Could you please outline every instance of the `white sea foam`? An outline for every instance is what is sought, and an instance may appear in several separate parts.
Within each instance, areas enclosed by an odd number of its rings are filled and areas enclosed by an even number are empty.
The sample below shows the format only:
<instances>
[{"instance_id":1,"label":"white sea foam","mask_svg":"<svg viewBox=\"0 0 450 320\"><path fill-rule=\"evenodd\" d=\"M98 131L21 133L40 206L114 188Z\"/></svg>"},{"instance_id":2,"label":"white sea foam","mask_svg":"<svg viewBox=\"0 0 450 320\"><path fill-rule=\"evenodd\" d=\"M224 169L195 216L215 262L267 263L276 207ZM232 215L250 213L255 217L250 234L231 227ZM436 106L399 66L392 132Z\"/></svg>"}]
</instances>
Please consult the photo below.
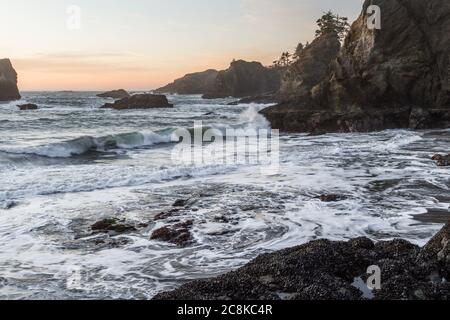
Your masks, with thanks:
<instances>
[{"instance_id":1,"label":"white sea foam","mask_svg":"<svg viewBox=\"0 0 450 320\"><path fill-rule=\"evenodd\" d=\"M268 123L257 111L263 106L226 106L226 102L202 100L199 96L176 96L176 109L120 112L91 108L88 112L59 106L59 104L100 105L100 101L88 94L77 103L77 94L46 94L27 97L32 102L36 99L47 107L36 112L21 113L0 107L2 118L14 121L0 127L0 150L25 153L29 156L0 154L0 271L1 277L0 298L101 299L145 299L188 280L217 275L241 266L260 253L297 245L319 238L342 240L359 236L367 236L375 240L384 240L400 237L422 245L440 228L440 224L422 224L412 219L412 215L426 213L429 208L444 210L449 207L450 171L437 167L429 158L430 148L437 152L446 152L450 147L450 142L443 137L437 146L433 132L415 132L395 130L369 134L332 134L321 136L281 135L280 173L272 176L261 175L254 167L246 165L175 166L170 160L174 128L191 128L195 120L203 120L206 127L225 132L227 128L269 129ZM171 218L153 223L152 218L155 214L169 210L176 199L190 199L190 205L181 211L177 219L194 221L192 232L195 242L185 249L149 239L154 228L171 223ZM107 217L115 217L149 225L136 232L120 236L90 235L90 224ZM81 290L71 290L65 285L73 267L81 269ZM347 199L334 203L323 203L316 197L331 193L344 195ZM108 152L101 157L72 157L86 152L116 150L120 157ZM102 241L116 241L113 246L102 245ZM202 114L215 113L203 119ZM59 121L41 121L45 118Z\"/></svg>"},{"instance_id":2,"label":"white sea foam","mask_svg":"<svg viewBox=\"0 0 450 320\"><path fill-rule=\"evenodd\" d=\"M65 158L84 154L90 151L104 151L110 149L130 149L150 146L162 143L168 143L172 141L172 137L170 134L162 135L152 132L134 132L100 137L96 138L97 137L86 136L67 141L58 142L36 146L24 147L18 147L0 148L0 151L18 154L33 154L46 157L57 158Z\"/></svg>"},{"instance_id":3,"label":"white sea foam","mask_svg":"<svg viewBox=\"0 0 450 320\"><path fill-rule=\"evenodd\" d=\"M66 141L56 142L41 145L25 147L12 147L0 148L0 151L9 153L20 154L31 154L53 158L65 158L84 154L90 151L102 151L114 149L132 149L151 146L158 144L168 143L177 141L176 129L172 128L167 128L157 132L147 131L124 133L98 137L84 136ZM220 131L224 136L228 129L240 129L249 130L268 129L270 126L268 122L263 116L258 113L258 108L253 106L243 112L239 117L240 123L236 125L214 124L204 127L204 129L211 129ZM188 129L193 133L195 129ZM241 131L245 134L247 131Z\"/></svg>"}]
</instances>

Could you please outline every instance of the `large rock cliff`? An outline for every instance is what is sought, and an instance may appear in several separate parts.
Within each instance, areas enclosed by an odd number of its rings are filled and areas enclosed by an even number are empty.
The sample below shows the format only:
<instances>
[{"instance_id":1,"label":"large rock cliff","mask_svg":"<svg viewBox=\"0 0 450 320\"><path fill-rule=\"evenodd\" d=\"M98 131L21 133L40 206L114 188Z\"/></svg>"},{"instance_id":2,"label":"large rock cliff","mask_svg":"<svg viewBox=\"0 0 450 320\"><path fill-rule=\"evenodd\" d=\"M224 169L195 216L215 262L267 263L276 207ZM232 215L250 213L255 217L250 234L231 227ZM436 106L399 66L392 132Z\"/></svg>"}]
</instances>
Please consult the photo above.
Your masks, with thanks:
<instances>
[{"instance_id":1,"label":"large rock cliff","mask_svg":"<svg viewBox=\"0 0 450 320\"><path fill-rule=\"evenodd\" d=\"M203 72L188 74L181 78L174 81L174 82L154 91L160 93L193 94L204 94L213 90L216 82L215 82L219 71L210 69Z\"/></svg>"},{"instance_id":2,"label":"large rock cliff","mask_svg":"<svg viewBox=\"0 0 450 320\"><path fill-rule=\"evenodd\" d=\"M341 47L338 37L335 33L328 33L317 38L309 45L302 50L297 60L287 69L282 78L281 87L277 95L280 100L289 100L297 97L301 97L309 95L312 88L324 80L328 73L330 64L337 56Z\"/></svg>"},{"instance_id":3,"label":"large rock cliff","mask_svg":"<svg viewBox=\"0 0 450 320\"><path fill-rule=\"evenodd\" d=\"M213 90L203 97L208 98L241 97L246 97L262 95L270 93L274 93L279 90L281 83L281 72L277 69L264 67L260 62L249 62L241 60L233 61L228 69L218 73Z\"/></svg>"},{"instance_id":4,"label":"large rock cliff","mask_svg":"<svg viewBox=\"0 0 450 320\"><path fill-rule=\"evenodd\" d=\"M17 100L21 98L17 85L17 74L12 65L10 59L0 59L0 101L8 101Z\"/></svg>"},{"instance_id":5,"label":"large rock cliff","mask_svg":"<svg viewBox=\"0 0 450 320\"><path fill-rule=\"evenodd\" d=\"M294 99L286 103L264 110L263 114L272 122L273 127L288 131L321 133L326 132L342 132L365 131L399 128L424 129L450 126L450 90L449 86L450 40L450 0L366 0L361 15L353 25L337 58L332 64L328 75L325 80L311 90L311 97L306 99ZM378 5L381 10L381 29L369 29L367 22L370 15L368 9L370 5Z\"/></svg>"}]
</instances>

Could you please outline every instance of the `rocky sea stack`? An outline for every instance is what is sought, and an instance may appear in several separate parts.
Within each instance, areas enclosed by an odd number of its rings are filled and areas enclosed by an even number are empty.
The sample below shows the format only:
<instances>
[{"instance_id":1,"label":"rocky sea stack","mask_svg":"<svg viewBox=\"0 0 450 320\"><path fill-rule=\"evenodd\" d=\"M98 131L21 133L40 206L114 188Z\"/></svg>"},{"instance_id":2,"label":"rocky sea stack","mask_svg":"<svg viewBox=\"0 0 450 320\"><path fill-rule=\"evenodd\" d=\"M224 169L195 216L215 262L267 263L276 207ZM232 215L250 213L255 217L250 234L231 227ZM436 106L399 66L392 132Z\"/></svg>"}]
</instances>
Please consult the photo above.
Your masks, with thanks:
<instances>
[{"instance_id":1,"label":"rocky sea stack","mask_svg":"<svg viewBox=\"0 0 450 320\"><path fill-rule=\"evenodd\" d=\"M294 88L283 93L296 97L261 112L269 119L274 128L292 132L313 132L311 133L369 131L399 128L420 129L450 127L450 92L448 71L450 62L450 2L445 0L366 0L360 17L354 22L336 59L334 59L324 80L307 92ZM381 29L369 28L367 22L370 15L368 9L370 5L378 5L381 10Z\"/></svg>"},{"instance_id":2,"label":"rocky sea stack","mask_svg":"<svg viewBox=\"0 0 450 320\"><path fill-rule=\"evenodd\" d=\"M174 291L157 295L154 299L171 300L362 300L366 299L383 300L450 300L450 260L450 224L447 224L425 247L421 248L403 240L397 240L375 243L366 238L359 238L344 242L334 242L326 240L317 240L301 246L269 254L262 255L238 270L213 279L196 281L189 283ZM366 288L369 276L368 271L372 267L377 267L381 272L381 287L372 291Z\"/></svg>"},{"instance_id":3,"label":"rocky sea stack","mask_svg":"<svg viewBox=\"0 0 450 320\"><path fill-rule=\"evenodd\" d=\"M269 68L264 66L258 62L249 62L242 60L232 61L228 70L219 71L213 70L189 74L155 91L157 93L197 94L202 94L204 99L214 99L230 97L241 98L249 98L258 100L260 96L266 96L270 93L272 101L273 94L279 90L281 83L282 70L275 68Z\"/></svg>"},{"instance_id":4,"label":"rocky sea stack","mask_svg":"<svg viewBox=\"0 0 450 320\"><path fill-rule=\"evenodd\" d=\"M157 93L186 94L203 94L211 91L214 89L216 78L219 71L210 69L203 72L188 74L181 78L174 81L174 82L154 91Z\"/></svg>"},{"instance_id":5,"label":"rocky sea stack","mask_svg":"<svg viewBox=\"0 0 450 320\"><path fill-rule=\"evenodd\" d=\"M102 108L107 108L119 110L136 109L141 109L164 108L172 108L174 105L169 103L165 95L142 94L138 94L130 97L124 98L114 102L115 103L109 103L105 104Z\"/></svg>"},{"instance_id":6,"label":"rocky sea stack","mask_svg":"<svg viewBox=\"0 0 450 320\"><path fill-rule=\"evenodd\" d=\"M203 98L210 99L232 97L246 97L257 96L275 92L279 90L281 83L281 70L274 68L270 68L264 67L260 62L249 62L241 60L237 60L232 62L228 70L220 71L216 78L213 90L205 94Z\"/></svg>"},{"instance_id":7,"label":"rocky sea stack","mask_svg":"<svg viewBox=\"0 0 450 320\"><path fill-rule=\"evenodd\" d=\"M130 95L127 91L123 89L118 89L120 90L107 91L109 92L102 93L97 95L97 97L105 98L120 99L130 97Z\"/></svg>"},{"instance_id":8,"label":"rocky sea stack","mask_svg":"<svg viewBox=\"0 0 450 320\"><path fill-rule=\"evenodd\" d=\"M10 59L0 59L0 101L8 101L19 100L21 97L18 90L17 81L17 74L12 65Z\"/></svg>"}]
</instances>

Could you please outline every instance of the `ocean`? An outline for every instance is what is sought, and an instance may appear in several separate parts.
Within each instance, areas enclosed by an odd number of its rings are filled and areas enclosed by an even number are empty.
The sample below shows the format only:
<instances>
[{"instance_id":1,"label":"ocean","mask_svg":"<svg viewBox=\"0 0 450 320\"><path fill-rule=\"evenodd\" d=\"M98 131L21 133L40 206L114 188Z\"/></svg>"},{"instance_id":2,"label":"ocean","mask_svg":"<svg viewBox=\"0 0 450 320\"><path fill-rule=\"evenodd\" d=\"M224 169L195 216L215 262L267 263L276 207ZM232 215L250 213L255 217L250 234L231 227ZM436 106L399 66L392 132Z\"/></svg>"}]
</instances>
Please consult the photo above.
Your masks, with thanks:
<instances>
[{"instance_id":1,"label":"ocean","mask_svg":"<svg viewBox=\"0 0 450 320\"><path fill-rule=\"evenodd\" d=\"M250 104L227 105L235 99L204 100L199 96L169 95L169 100L176 108L120 111L100 108L107 100L96 97L96 92L24 92L21 101L0 104L0 299L147 299L162 291L172 289L188 281L222 274L243 265L260 254L298 245L317 239L343 240L363 236L379 241L401 238L424 245L442 225L418 218L425 213L448 212L450 203L450 170L436 166L430 157L436 153L447 153L450 149L450 130L419 131L391 130L373 133L331 134L312 136L304 134L279 134L279 171L264 174L260 164L228 161L211 161L196 163L174 161L173 151L179 144L174 136L179 128L191 130L201 121L205 127L221 132L238 128L270 130L269 123L257 112L267 105ZM181 199L189 201L176 218L181 221L192 220L192 242L183 247L149 239L154 230L176 221L173 217L154 221L155 215L171 209L174 202ZM92 233L91 224L106 218L115 218L146 226L136 231L117 235ZM19 111L16 104L35 103L41 108L35 111ZM325 194L338 194L343 198L336 202L322 202L319 197ZM200 150L208 148L208 144L200 144Z\"/></svg>"}]
</instances>

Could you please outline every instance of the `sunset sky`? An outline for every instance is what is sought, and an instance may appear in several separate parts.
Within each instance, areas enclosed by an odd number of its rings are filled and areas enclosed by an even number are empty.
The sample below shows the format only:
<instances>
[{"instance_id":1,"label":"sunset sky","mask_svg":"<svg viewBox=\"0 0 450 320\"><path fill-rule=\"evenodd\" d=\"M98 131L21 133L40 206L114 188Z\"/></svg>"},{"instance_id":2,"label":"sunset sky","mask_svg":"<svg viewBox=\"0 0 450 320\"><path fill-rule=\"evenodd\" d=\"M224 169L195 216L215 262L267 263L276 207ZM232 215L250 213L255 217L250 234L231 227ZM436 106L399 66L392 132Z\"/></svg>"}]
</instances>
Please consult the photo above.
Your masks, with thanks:
<instances>
[{"instance_id":1,"label":"sunset sky","mask_svg":"<svg viewBox=\"0 0 450 320\"><path fill-rule=\"evenodd\" d=\"M322 12L329 9L354 20L361 10L363 0L140 0L13 0L0 0L0 58L9 57L19 75L20 90L102 90L120 88L131 90L147 90L161 86L187 73L211 68L222 69L227 67L232 59L258 60L267 65L287 49L292 52L298 42L310 41L314 38L315 22ZM74 5L81 9L80 29L73 23L68 8Z\"/></svg>"}]
</instances>

